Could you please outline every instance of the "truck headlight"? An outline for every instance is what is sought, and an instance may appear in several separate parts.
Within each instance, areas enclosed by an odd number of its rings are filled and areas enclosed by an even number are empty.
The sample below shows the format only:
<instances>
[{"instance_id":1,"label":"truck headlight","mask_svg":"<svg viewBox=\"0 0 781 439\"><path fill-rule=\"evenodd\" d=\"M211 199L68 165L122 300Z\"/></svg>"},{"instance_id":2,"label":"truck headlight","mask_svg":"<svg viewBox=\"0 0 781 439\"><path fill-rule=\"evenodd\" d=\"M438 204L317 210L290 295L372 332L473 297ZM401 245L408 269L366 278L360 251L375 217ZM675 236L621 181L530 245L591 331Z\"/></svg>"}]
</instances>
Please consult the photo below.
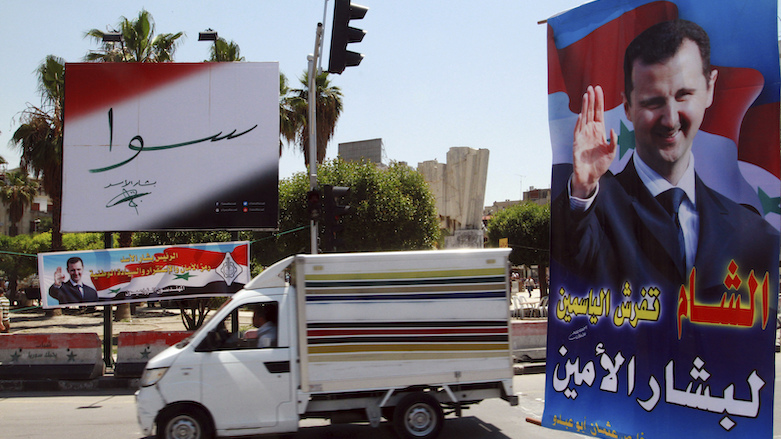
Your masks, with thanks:
<instances>
[{"instance_id":1,"label":"truck headlight","mask_svg":"<svg viewBox=\"0 0 781 439\"><path fill-rule=\"evenodd\" d=\"M140 387L146 387L154 385L162 378L168 369L168 367L163 368L145 369L140 381Z\"/></svg>"}]
</instances>

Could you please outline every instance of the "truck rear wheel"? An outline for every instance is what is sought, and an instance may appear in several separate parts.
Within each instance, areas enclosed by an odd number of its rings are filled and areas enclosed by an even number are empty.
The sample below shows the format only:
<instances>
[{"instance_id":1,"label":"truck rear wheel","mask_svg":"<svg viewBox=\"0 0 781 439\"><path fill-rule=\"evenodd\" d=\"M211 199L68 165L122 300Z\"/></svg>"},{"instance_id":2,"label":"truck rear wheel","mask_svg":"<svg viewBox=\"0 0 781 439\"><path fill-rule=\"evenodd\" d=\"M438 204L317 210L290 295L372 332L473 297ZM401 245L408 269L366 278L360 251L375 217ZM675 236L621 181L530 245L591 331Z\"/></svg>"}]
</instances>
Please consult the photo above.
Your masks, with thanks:
<instances>
[{"instance_id":1,"label":"truck rear wheel","mask_svg":"<svg viewBox=\"0 0 781 439\"><path fill-rule=\"evenodd\" d=\"M157 426L157 439L211 439L213 436L213 429L210 418L203 410L197 407L182 407L163 414L160 419Z\"/></svg>"},{"instance_id":2,"label":"truck rear wheel","mask_svg":"<svg viewBox=\"0 0 781 439\"><path fill-rule=\"evenodd\" d=\"M414 393L403 397L395 409L393 415L393 422L396 432L401 438L408 439L429 439L437 437L443 427L444 415L441 407L438 401L433 397L424 393Z\"/></svg>"}]
</instances>

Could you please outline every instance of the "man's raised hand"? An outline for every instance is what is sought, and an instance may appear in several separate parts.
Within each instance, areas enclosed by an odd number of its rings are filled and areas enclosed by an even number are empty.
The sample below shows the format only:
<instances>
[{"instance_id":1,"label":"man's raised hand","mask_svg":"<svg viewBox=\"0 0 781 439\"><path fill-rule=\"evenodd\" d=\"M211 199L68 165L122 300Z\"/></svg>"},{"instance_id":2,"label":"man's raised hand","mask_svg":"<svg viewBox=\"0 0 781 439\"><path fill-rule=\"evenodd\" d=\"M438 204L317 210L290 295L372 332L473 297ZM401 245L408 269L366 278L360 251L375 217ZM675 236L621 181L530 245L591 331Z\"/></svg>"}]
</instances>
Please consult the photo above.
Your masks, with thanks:
<instances>
[{"instance_id":1,"label":"man's raised hand","mask_svg":"<svg viewBox=\"0 0 781 439\"><path fill-rule=\"evenodd\" d=\"M62 271L62 267L57 267L54 274L54 283L57 287L61 286L64 280L65 280L65 276Z\"/></svg>"},{"instance_id":2,"label":"man's raised hand","mask_svg":"<svg viewBox=\"0 0 781 439\"><path fill-rule=\"evenodd\" d=\"M575 126L573 145L573 172L571 186L571 195L580 198L588 198L596 188L599 178L606 173L615 156L617 143L617 135L613 129L610 130L610 140L606 139L604 117L604 94L601 86L589 86L583 96L582 107Z\"/></svg>"}]
</instances>

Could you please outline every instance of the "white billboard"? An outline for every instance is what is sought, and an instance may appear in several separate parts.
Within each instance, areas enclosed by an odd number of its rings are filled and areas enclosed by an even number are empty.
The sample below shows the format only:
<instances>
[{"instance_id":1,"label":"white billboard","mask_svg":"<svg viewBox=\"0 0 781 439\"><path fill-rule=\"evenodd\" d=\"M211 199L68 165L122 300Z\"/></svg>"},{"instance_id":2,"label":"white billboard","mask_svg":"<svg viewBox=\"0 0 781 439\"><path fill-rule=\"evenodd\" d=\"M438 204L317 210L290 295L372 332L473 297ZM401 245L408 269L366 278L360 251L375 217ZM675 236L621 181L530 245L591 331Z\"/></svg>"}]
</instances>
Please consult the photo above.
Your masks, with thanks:
<instances>
[{"instance_id":1,"label":"white billboard","mask_svg":"<svg viewBox=\"0 0 781 439\"><path fill-rule=\"evenodd\" d=\"M278 211L279 105L279 71L277 63L68 63L66 69L64 122L62 230L66 232L164 230L239 229L277 229Z\"/></svg>"}]
</instances>

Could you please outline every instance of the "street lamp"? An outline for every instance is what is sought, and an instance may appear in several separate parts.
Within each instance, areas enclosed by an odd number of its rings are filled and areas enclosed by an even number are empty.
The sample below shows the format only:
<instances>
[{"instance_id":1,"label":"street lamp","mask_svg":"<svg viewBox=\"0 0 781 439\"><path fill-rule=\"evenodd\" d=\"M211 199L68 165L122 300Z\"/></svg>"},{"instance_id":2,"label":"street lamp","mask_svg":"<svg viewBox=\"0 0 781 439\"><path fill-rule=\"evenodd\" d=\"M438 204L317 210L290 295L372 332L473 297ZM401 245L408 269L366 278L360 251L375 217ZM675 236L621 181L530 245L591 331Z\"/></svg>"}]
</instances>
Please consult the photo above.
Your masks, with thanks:
<instances>
[{"instance_id":1,"label":"street lamp","mask_svg":"<svg viewBox=\"0 0 781 439\"><path fill-rule=\"evenodd\" d=\"M214 61L220 61L218 58L217 43L218 39L218 35L217 31L215 31L209 28L209 29L199 33L198 41L214 41Z\"/></svg>"},{"instance_id":2,"label":"street lamp","mask_svg":"<svg viewBox=\"0 0 781 439\"><path fill-rule=\"evenodd\" d=\"M209 28L209 29L199 33L198 41L214 41L216 42L218 38L218 34L217 31L215 31Z\"/></svg>"},{"instance_id":3,"label":"street lamp","mask_svg":"<svg viewBox=\"0 0 781 439\"><path fill-rule=\"evenodd\" d=\"M120 43L121 55L122 59L119 61L124 61L126 57L124 43L122 33L117 31L112 31L103 33L102 40L104 44L108 43L112 43L111 48L112 53L115 49L114 43ZM108 49L105 51L108 53Z\"/></svg>"},{"instance_id":4,"label":"street lamp","mask_svg":"<svg viewBox=\"0 0 781 439\"><path fill-rule=\"evenodd\" d=\"M102 41L105 43L106 42L111 42L113 43L118 42L122 42L122 35L121 33L116 31L111 31L113 32L107 32L103 33Z\"/></svg>"}]
</instances>

